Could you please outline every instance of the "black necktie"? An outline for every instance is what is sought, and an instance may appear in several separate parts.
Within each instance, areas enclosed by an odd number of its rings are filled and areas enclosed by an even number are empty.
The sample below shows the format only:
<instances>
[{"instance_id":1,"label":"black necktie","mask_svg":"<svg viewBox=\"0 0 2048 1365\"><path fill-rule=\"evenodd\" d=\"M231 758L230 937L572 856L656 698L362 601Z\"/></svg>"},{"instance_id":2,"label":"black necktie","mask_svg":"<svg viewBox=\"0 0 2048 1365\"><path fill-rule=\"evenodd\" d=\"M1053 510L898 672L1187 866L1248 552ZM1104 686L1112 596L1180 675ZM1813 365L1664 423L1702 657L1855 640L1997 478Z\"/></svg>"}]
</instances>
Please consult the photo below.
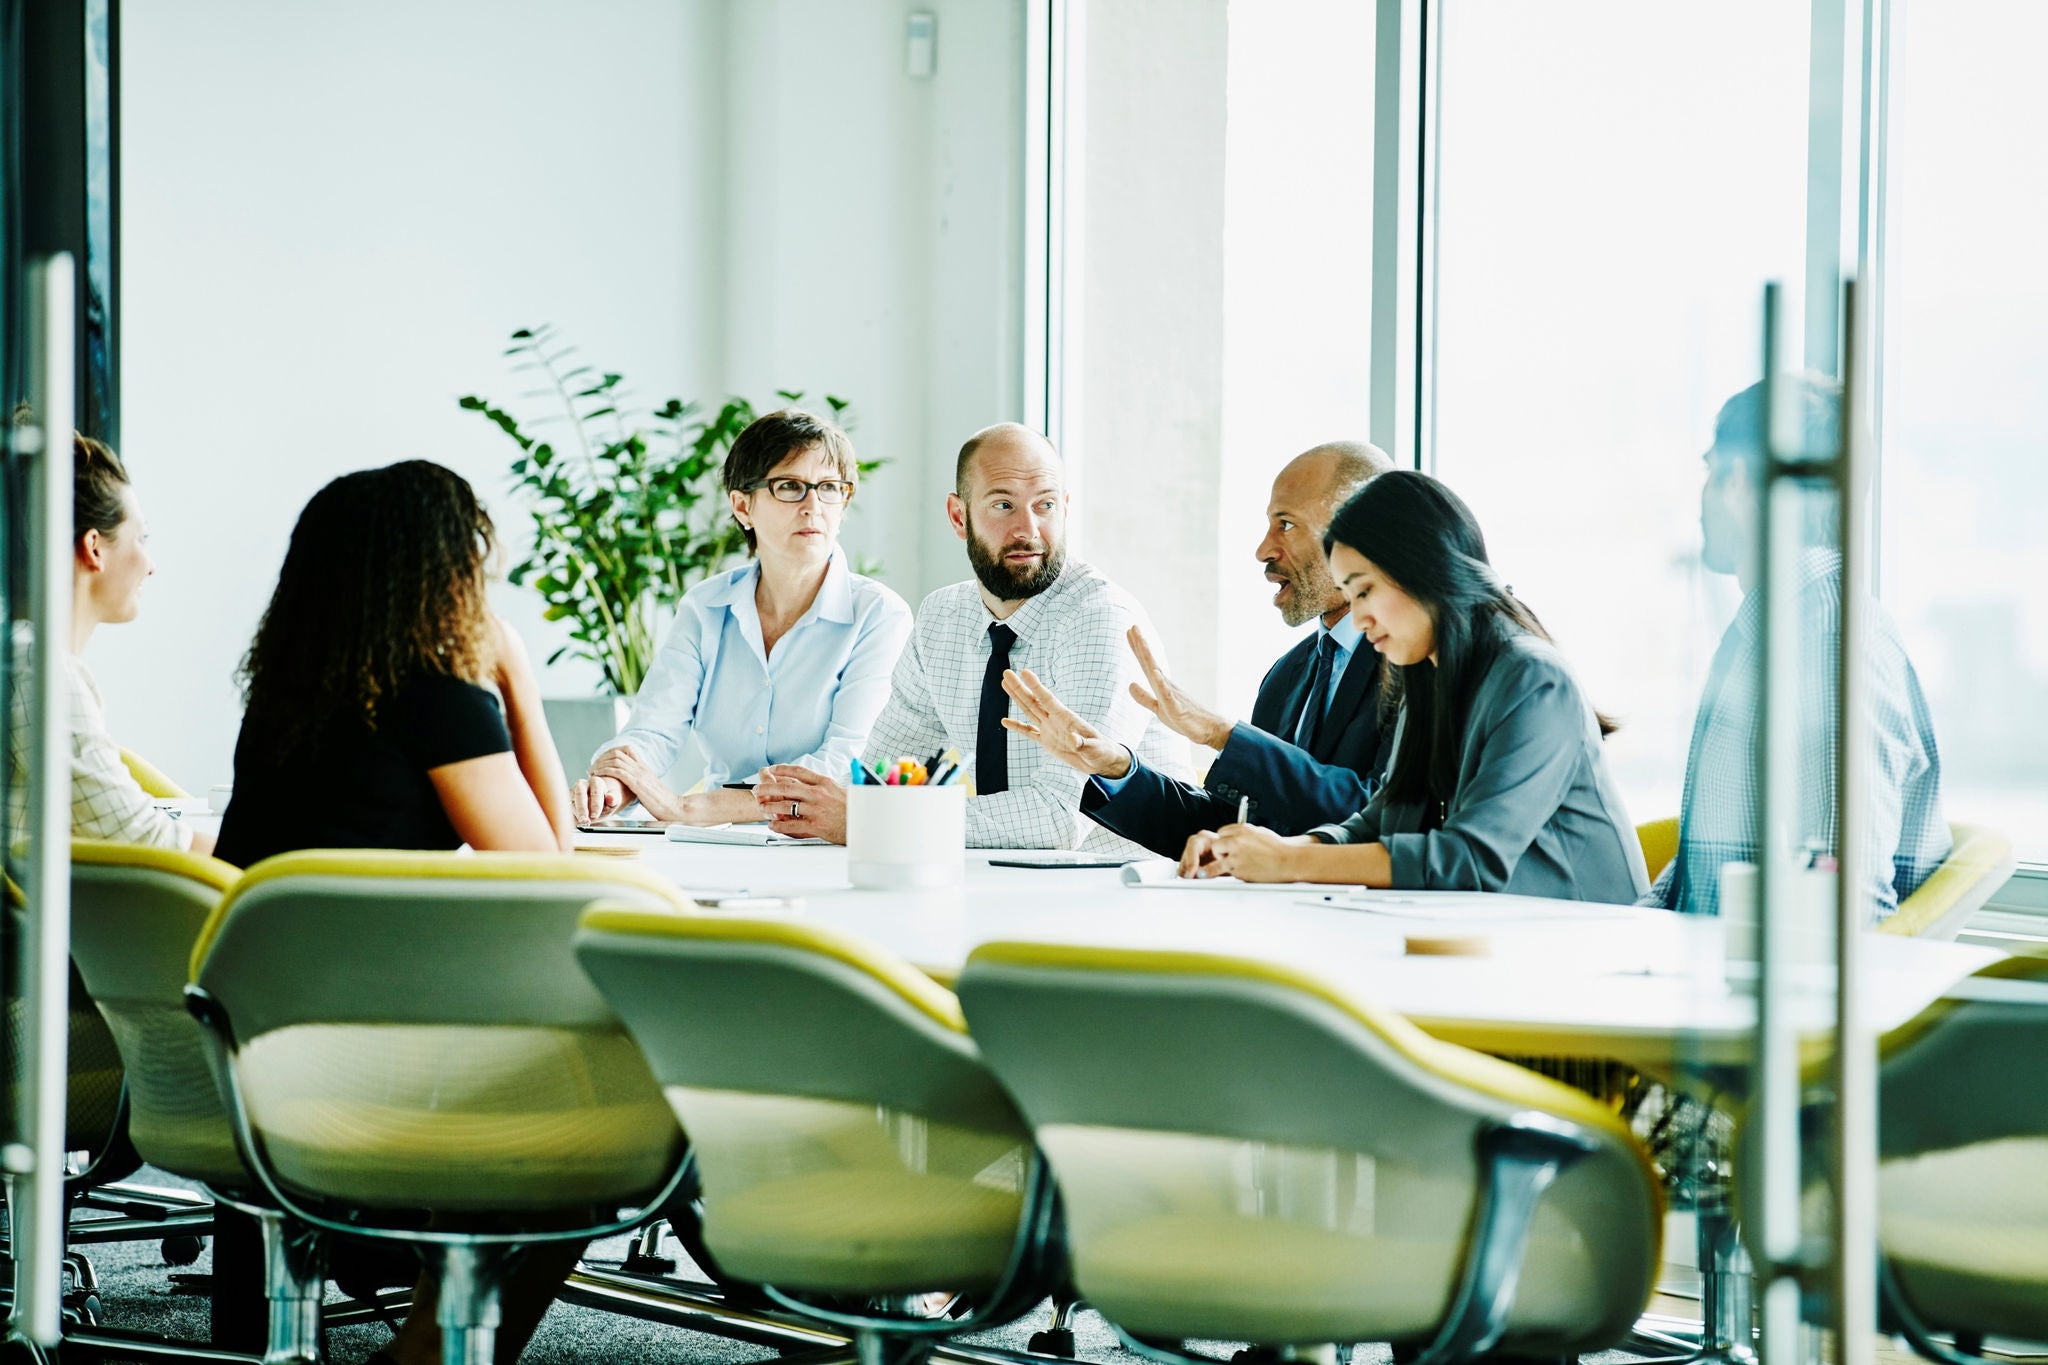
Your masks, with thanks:
<instances>
[{"instance_id":1,"label":"black necktie","mask_svg":"<svg viewBox=\"0 0 2048 1365\"><path fill-rule=\"evenodd\" d=\"M1296 736L1297 746L1312 752L1326 708L1336 645L1333 637L1326 631L1319 640L1309 686Z\"/></svg>"},{"instance_id":2,"label":"black necktie","mask_svg":"<svg viewBox=\"0 0 2048 1365\"><path fill-rule=\"evenodd\" d=\"M999 621L989 626L991 652L984 676L978 717L975 771L976 795L989 795L1006 791L1008 786L1007 757L1008 734L1001 722L1009 713L1009 699L1002 686L1003 673L1009 666L1009 655L1017 634Z\"/></svg>"}]
</instances>

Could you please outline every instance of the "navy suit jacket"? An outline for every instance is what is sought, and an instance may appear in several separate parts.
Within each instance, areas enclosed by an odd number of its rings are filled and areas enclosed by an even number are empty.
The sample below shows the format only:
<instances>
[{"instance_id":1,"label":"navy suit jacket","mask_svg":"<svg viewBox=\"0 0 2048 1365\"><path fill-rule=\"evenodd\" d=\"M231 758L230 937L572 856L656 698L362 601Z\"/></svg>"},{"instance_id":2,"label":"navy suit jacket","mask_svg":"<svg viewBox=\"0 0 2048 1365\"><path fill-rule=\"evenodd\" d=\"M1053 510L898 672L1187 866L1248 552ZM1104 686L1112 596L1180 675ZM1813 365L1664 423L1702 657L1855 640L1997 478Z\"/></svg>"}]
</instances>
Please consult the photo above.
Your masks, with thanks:
<instances>
[{"instance_id":1,"label":"navy suit jacket","mask_svg":"<svg viewBox=\"0 0 2048 1365\"><path fill-rule=\"evenodd\" d=\"M1205 787L1176 780L1138 763L1121 789L1112 797L1092 778L1083 786L1081 811L1099 824L1162 855L1178 858L1190 834L1235 822L1240 798L1249 797L1248 820L1284 835L1302 834L1320 824L1340 821L1364 808L1391 757L1389 728L1381 725L1379 698L1380 658L1362 639L1342 675L1311 750L1305 750L1278 736L1294 732L1310 683L1319 632L1313 632L1275 662L1260 685L1249 724L1237 723L1207 774Z\"/></svg>"}]
</instances>

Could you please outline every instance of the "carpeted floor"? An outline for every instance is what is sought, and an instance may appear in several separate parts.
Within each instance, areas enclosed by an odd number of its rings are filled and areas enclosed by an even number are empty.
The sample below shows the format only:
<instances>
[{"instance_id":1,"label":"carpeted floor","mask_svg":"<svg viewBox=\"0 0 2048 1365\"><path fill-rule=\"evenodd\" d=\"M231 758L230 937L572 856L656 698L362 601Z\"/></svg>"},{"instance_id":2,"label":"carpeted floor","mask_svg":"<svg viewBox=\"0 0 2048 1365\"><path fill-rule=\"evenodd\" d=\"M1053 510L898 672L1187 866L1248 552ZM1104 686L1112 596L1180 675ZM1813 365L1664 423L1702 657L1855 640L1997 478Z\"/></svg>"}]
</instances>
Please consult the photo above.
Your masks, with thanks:
<instances>
[{"instance_id":1,"label":"carpeted floor","mask_svg":"<svg viewBox=\"0 0 2048 1365\"><path fill-rule=\"evenodd\" d=\"M636 1361L700 1362L704 1365L733 1365L780 1358L773 1349L573 1305L555 1303L521 1359L531 1365L593 1365L597 1362ZM191 1279L210 1271L210 1248L194 1265L172 1268L163 1262L157 1242L96 1245L87 1249L98 1278L101 1323L196 1341L207 1337L209 1308L204 1285ZM1083 1308L1073 1319L1077 1357L1086 1362L1131 1362L1101 1318ZM387 1341L390 1333L380 1324L329 1328L327 1347L334 1365L355 1365ZM1049 1324L1049 1305L1043 1305L1020 1321L969 1339L976 1343L1022 1352L1031 1334ZM627 1238L594 1245L588 1255L593 1262L616 1261L627 1253ZM1361 1346L1353 1357L1357 1365L1386 1365L1385 1347ZM135 1177L139 1184L182 1185L151 1169ZM1614 1353L1587 1358L1587 1365L1620 1365L1634 1358ZM694 1272L672 1239L664 1239L664 1254L680 1257L685 1276ZM1229 1347L1205 1347L1227 1357Z\"/></svg>"}]
</instances>

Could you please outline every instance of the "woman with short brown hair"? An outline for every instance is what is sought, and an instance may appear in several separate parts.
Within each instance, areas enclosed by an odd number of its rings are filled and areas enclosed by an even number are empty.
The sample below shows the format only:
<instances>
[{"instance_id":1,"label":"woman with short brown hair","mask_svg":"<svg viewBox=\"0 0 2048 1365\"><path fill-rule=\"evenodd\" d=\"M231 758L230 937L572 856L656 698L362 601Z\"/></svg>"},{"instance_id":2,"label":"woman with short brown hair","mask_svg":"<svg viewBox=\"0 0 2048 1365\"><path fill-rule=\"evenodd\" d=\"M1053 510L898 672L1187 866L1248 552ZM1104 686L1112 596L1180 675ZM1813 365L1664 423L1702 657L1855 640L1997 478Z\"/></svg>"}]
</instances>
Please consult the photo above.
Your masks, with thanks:
<instances>
[{"instance_id":1,"label":"woman with short brown hair","mask_svg":"<svg viewBox=\"0 0 2048 1365\"><path fill-rule=\"evenodd\" d=\"M700 825L761 820L751 793L722 787L772 764L797 763L843 783L889 693L891 674L911 629L911 613L901 597L874 579L852 572L838 538L841 519L856 490L858 468L851 441L834 423L793 407L759 417L738 436L724 465L731 514L745 535L754 558L738 569L712 576L690 589L634 704L629 726L599 752L571 799L578 820L598 820L636 799L652 818ZM692 740L706 761L705 790L678 796L662 780Z\"/></svg>"}]
</instances>

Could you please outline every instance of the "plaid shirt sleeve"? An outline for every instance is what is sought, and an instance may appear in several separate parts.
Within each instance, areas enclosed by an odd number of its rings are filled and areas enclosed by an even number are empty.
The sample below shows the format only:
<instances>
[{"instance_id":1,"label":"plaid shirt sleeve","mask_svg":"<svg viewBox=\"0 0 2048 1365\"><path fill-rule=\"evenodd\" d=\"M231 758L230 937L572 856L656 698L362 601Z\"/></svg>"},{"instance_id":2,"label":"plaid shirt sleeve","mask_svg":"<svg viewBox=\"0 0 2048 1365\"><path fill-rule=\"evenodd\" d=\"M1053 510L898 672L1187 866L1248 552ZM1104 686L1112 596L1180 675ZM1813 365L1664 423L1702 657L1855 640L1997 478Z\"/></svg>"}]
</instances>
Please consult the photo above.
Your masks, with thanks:
<instances>
[{"instance_id":1,"label":"plaid shirt sleeve","mask_svg":"<svg viewBox=\"0 0 2048 1365\"><path fill-rule=\"evenodd\" d=\"M72 825L77 837L182 850L190 847L193 831L155 806L122 761L120 750L107 731L98 692L83 664L73 659L66 673L72 723Z\"/></svg>"}]
</instances>

